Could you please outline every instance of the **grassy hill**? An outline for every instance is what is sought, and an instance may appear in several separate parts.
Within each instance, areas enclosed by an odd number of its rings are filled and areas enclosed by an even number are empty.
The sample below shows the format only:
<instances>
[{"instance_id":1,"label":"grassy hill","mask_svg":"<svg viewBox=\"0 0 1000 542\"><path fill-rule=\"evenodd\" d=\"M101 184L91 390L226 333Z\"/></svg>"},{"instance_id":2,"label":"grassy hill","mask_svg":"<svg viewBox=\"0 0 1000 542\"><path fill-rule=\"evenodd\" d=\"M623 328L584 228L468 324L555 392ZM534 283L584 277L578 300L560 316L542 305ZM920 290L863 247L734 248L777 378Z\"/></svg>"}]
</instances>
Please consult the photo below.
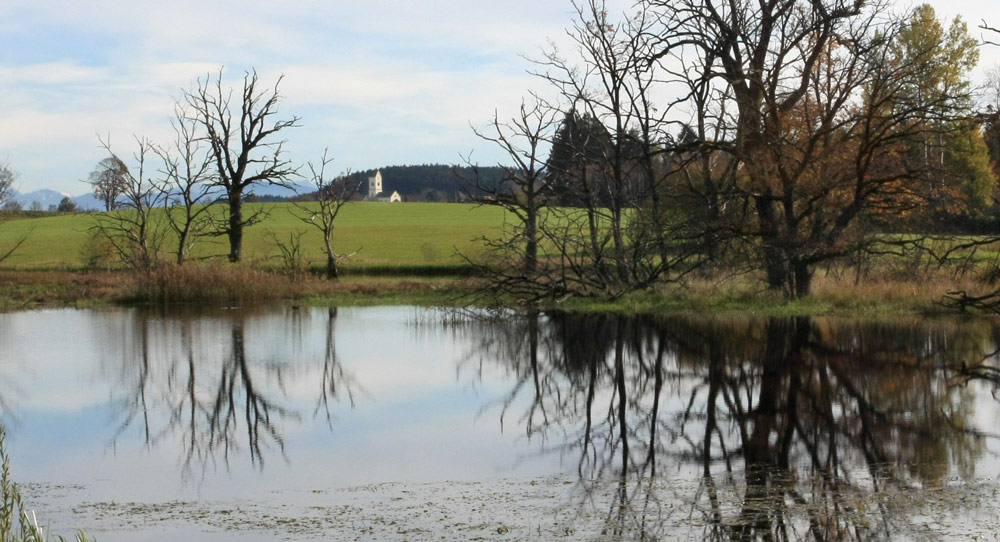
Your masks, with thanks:
<instances>
[{"instance_id":1,"label":"grassy hill","mask_svg":"<svg viewBox=\"0 0 1000 542\"><path fill-rule=\"evenodd\" d=\"M357 253L343 264L346 270L361 270L374 267L447 266L463 263L457 252L475 254L479 246L475 238L495 233L503 223L503 210L496 208L462 204L426 203L395 203L356 202L344 207L337 221L334 243L338 253ZM12 217L0 225L0 249L9 246L26 231L31 236L18 251L1 265L5 268L25 269L38 268L78 268L83 266L95 216L87 214ZM264 221L245 230L244 258L246 262L277 266L281 264L280 251L271 235L286 243L295 232L305 231L300 244L306 263L320 264L325 261L320 231L296 219L293 213L302 211L287 203L250 205L250 209L265 208L270 216ZM203 238L195 249L196 257L224 257L228 252L228 240L223 236ZM168 253L163 255L165 260L172 259ZM224 206L219 205L218 212L224 212Z\"/></svg>"}]
</instances>

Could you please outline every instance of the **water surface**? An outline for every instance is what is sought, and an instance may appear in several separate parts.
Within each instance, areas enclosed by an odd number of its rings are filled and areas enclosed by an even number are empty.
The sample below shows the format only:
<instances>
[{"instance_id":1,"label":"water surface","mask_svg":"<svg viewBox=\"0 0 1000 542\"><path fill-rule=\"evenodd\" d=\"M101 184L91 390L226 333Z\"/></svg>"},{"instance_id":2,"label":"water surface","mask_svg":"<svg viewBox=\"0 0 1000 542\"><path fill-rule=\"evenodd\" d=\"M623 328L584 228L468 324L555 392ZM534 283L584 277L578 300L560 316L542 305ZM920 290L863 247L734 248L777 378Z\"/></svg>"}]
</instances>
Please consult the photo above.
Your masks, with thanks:
<instances>
[{"instance_id":1,"label":"water surface","mask_svg":"<svg viewBox=\"0 0 1000 542\"><path fill-rule=\"evenodd\" d=\"M966 539L998 533L997 401L999 325L987 320L864 322L811 318L777 319L542 314L489 318L410 308L279 308L275 309L162 310L122 309L37 311L0 315L0 406L14 472L35 511L61 535L82 528L104 540L169 540L186 535L200 540L347 539L437 540L504 539L863 540Z\"/></svg>"}]
</instances>

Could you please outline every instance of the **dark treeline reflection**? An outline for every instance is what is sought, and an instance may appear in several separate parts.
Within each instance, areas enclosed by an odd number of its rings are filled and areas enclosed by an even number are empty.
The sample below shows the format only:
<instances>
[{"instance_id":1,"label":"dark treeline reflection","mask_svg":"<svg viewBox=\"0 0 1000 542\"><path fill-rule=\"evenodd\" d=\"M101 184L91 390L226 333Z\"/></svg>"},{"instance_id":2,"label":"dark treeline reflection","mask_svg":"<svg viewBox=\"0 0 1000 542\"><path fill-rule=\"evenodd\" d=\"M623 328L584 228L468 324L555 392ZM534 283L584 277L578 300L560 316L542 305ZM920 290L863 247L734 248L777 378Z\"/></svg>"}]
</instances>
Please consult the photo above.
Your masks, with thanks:
<instances>
[{"instance_id":1,"label":"dark treeline reflection","mask_svg":"<svg viewBox=\"0 0 1000 542\"><path fill-rule=\"evenodd\" d=\"M907 527L907 505L917 502L921 493L954 478L971 481L993 435L973 425L975 408L994 407L985 380L995 380L999 328L988 322L914 323L855 323L811 318L727 319L598 315L535 314L482 324L478 359L498 362L514 373L517 382L502 405L502 422L509 428L512 417L546 452L557 453L577 466L581 503L597 503L596 493L613 486L613 505L606 506L607 535L642 539L667 538L682 525L707 540L835 540L896 538ZM984 390L989 402L977 401L977 390Z\"/></svg>"},{"instance_id":2,"label":"dark treeline reflection","mask_svg":"<svg viewBox=\"0 0 1000 542\"><path fill-rule=\"evenodd\" d=\"M213 466L228 465L235 456L244 457L261 469L269 454L285 457L284 425L301 420L305 415L322 416L333 426L332 404L345 399L353 405L355 382L343 368L336 354L335 336L336 308L317 312L288 307L283 313L267 312L262 316L246 310L223 311L208 317L202 309L189 314L172 311L134 310L129 319L113 319L112 327L98 331L109 334L107 343L121 349L107 355L104 362L110 377L120 379L113 402L119 426L115 440L126 434L140 433L149 448L164 440L181 443L183 474ZM289 388L289 382L304 381L316 393L307 409ZM325 344L318 354L305 339L319 326L325 327Z\"/></svg>"}]
</instances>

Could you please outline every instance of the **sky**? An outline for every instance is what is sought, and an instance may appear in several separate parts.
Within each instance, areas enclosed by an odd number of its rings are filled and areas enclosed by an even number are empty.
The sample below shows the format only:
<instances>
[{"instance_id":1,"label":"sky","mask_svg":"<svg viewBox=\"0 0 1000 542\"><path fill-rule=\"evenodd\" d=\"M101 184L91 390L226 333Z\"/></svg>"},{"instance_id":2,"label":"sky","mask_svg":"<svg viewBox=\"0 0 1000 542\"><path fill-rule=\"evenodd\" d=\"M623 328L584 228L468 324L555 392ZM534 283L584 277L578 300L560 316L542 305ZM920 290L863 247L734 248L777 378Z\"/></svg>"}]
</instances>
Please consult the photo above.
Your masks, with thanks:
<instances>
[{"instance_id":1,"label":"sky","mask_svg":"<svg viewBox=\"0 0 1000 542\"><path fill-rule=\"evenodd\" d=\"M481 164L494 164L504 157L494 146L475 137L472 127L485 127L496 112L502 119L512 115L529 90L544 88L526 58L539 58L550 41L565 46L565 28L573 22L573 7L569 0L364 0L296 0L281 2L251 0L172 0L168 2L105 0L3 0L0 4L0 163L6 163L19 175L15 187L23 193L47 187L76 196L89 191L83 181L105 155L97 137L107 138L118 155L131 155L136 135L167 144L171 136L169 121L175 100L199 78L222 71L225 85L239 86L245 71L255 68L264 84L280 80L281 115L300 117L300 126L286 132L288 157L295 163L317 162L327 148L335 171L359 171L383 166L434 163L462 163L466 156ZM960 15L974 28L983 19L1000 26L995 0L931 0L941 19ZM1000 61L1000 47L984 47L977 76ZM609 5L627 7L627 0L613 0Z\"/></svg>"}]
</instances>

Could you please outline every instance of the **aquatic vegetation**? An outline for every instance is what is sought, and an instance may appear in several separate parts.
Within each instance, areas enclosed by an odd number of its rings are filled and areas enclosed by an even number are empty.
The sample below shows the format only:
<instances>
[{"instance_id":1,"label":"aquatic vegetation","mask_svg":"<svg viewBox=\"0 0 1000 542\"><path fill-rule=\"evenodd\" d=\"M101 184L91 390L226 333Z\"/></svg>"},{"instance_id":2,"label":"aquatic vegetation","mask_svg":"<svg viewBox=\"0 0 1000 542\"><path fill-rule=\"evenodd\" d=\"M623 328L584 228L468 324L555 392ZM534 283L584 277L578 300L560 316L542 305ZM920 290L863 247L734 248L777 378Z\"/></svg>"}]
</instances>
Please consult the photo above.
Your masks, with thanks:
<instances>
[{"instance_id":1,"label":"aquatic vegetation","mask_svg":"<svg viewBox=\"0 0 1000 542\"><path fill-rule=\"evenodd\" d=\"M10 462L4 440L5 434L4 429L0 425L0 459L2 459L2 472L0 472L0 514L0 542L31 542L64 541L62 537L55 537L49 538L39 525L34 511L30 512L26 510L18 485L12 479L10 473ZM90 542L86 535L81 530L74 539L78 542Z\"/></svg>"}]
</instances>

